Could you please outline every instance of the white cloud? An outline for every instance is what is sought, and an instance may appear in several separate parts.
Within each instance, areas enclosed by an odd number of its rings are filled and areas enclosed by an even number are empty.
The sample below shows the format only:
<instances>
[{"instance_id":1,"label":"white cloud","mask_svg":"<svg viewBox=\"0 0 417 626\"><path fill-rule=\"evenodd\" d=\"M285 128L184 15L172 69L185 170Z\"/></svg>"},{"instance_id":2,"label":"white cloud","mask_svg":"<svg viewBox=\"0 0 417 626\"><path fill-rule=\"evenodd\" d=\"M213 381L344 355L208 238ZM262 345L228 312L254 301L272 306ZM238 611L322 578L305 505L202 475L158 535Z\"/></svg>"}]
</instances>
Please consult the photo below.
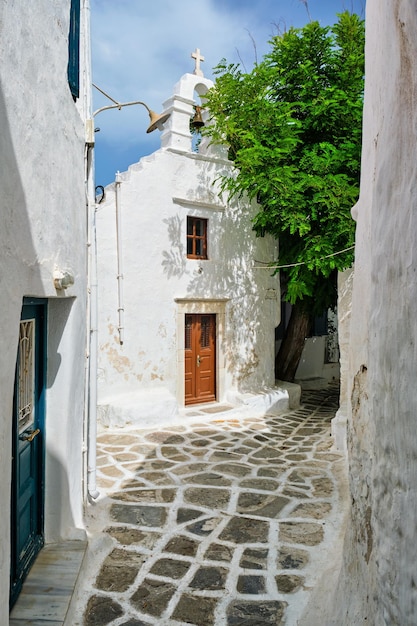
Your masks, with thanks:
<instances>
[{"instance_id":1,"label":"white cloud","mask_svg":"<svg viewBox=\"0 0 417 626\"><path fill-rule=\"evenodd\" d=\"M198 46L205 58L202 68L206 77L212 78L212 68L224 57L230 62L244 61L246 69L250 70L256 58L252 38L256 41L258 60L268 49L268 41L275 32L277 24L301 26L308 20L305 8L301 0L105 0L91 0L91 18L93 69L93 81L118 101L143 100L153 109L160 113L164 101L171 96L173 87L184 73L193 72L194 64L190 53ZM117 111L105 112L98 117L96 123L101 129L100 139L110 144L122 142L131 146L144 141L142 135L148 123L146 112L138 112L138 106ZM347 4L362 5L362 0L310 0L309 5L313 18L322 19L331 18ZM159 141L152 133L138 149L137 158L159 147ZM94 90L94 108L111 104Z\"/></svg>"},{"instance_id":2,"label":"white cloud","mask_svg":"<svg viewBox=\"0 0 417 626\"><path fill-rule=\"evenodd\" d=\"M159 0L155 2L141 2L134 0L121 0L110 2L106 0L92 0L93 81L118 101L142 99L152 108L159 111L164 101L171 95L173 86L183 74L194 71L194 62L189 55L198 46L205 58L202 68L206 77L212 78L212 69L224 56L229 61L239 61L236 48L250 69L255 57L252 41L246 29L250 30L252 36L259 41L259 59L266 48L266 41L274 29L266 20L262 23L259 17L259 7L255 1L249 8L231 12L225 6L219 8L210 0ZM96 91L94 98L96 108L107 103ZM127 133L125 121L116 123L120 133ZM115 135L117 131L113 128L108 131ZM107 124L100 119L100 125ZM129 114L124 119L132 118Z\"/></svg>"}]
</instances>

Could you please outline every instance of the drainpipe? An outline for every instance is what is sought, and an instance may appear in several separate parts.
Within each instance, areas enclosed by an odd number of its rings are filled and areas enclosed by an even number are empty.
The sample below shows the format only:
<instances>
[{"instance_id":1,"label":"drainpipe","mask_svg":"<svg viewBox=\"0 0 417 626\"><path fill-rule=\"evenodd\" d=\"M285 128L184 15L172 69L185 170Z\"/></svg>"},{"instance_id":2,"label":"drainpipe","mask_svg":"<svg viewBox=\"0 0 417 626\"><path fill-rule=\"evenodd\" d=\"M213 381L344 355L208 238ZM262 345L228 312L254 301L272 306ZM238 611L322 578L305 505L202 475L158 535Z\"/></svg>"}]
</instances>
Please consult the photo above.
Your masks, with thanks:
<instances>
[{"instance_id":1,"label":"drainpipe","mask_svg":"<svg viewBox=\"0 0 417 626\"><path fill-rule=\"evenodd\" d=\"M90 164L90 147L86 144L85 155L86 189L86 213L87 247L87 275L86 320L86 343L85 366L84 412L83 435L83 494L84 498L88 498L88 467L89 445L89 425L90 421L89 408L89 394L90 372L90 339L91 317L91 302L90 291L91 269L91 256L90 252L91 242L91 213L88 192L88 175Z\"/></svg>"},{"instance_id":2,"label":"drainpipe","mask_svg":"<svg viewBox=\"0 0 417 626\"><path fill-rule=\"evenodd\" d=\"M89 283L88 287L89 295L89 368L88 409L87 456L87 485L88 495L95 500L99 495L96 485L96 449L97 427L97 370L98 348L98 305L97 282L97 259L96 236L96 211L94 177L94 147L89 145L88 152L87 166L88 212L89 265Z\"/></svg>"},{"instance_id":3,"label":"drainpipe","mask_svg":"<svg viewBox=\"0 0 417 626\"><path fill-rule=\"evenodd\" d=\"M90 330L90 365L89 388L89 422L88 445L87 475L88 477L88 493L91 498L96 499L99 495L96 485L96 467L97 411L97 371L98 349L98 320L97 265L96 230L96 207L94 202L91 207L92 220L91 229L92 234L90 244L91 257L90 304L90 317L91 321Z\"/></svg>"},{"instance_id":4,"label":"drainpipe","mask_svg":"<svg viewBox=\"0 0 417 626\"><path fill-rule=\"evenodd\" d=\"M124 339L124 310L123 287L123 272L122 249L121 222L121 198L120 194L121 190L121 177L120 172L117 172L115 179L115 192L116 214L116 228L117 250L117 270L118 292L118 314L119 324L118 328L120 345L123 345Z\"/></svg>"},{"instance_id":5,"label":"drainpipe","mask_svg":"<svg viewBox=\"0 0 417 626\"><path fill-rule=\"evenodd\" d=\"M99 495L96 486L96 444L97 422L97 268L95 222L96 205L95 201L94 144L94 129L89 128L91 137L87 132L85 155L85 171L87 239L87 329L85 392L84 445L84 470L87 474L87 496L95 500ZM83 35L84 69L84 113L87 121L92 119L92 84L91 69L90 0L82 0L84 31Z\"/></svg>"}]
</instances>

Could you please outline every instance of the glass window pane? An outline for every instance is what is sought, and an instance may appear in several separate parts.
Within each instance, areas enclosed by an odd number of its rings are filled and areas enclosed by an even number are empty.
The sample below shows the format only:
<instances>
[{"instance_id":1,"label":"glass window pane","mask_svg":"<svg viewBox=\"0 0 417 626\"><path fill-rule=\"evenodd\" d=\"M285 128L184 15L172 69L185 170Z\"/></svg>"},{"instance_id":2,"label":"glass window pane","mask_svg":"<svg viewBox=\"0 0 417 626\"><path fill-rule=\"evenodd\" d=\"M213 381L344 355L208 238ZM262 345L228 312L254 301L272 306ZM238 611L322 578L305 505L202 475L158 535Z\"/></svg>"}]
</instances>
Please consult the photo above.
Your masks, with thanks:
<instances>
[{"instance_id":1,"label":"glass window pane","mask_svg":"<svg viewBox=\"0 0 417 626\"><path fill-rule=\"evenodd\" d=\"M192 216L187 216L187 256L194 258L198 258L207 259L207 219L191 217Z\"/></svg>"}]
</instances>

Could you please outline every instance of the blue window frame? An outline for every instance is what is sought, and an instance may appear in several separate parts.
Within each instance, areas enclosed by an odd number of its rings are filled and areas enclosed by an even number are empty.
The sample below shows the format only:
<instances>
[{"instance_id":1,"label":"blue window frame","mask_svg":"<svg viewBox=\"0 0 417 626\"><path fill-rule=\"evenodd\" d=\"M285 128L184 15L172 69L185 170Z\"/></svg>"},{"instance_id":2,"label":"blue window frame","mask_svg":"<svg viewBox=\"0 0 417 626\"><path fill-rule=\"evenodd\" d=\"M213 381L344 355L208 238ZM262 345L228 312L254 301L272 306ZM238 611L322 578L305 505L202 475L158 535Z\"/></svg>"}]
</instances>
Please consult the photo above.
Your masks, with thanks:
<instances>
[{"instance_id":1,"label":"blue window frame","mask_svg":"<svg viewBox=\"0 0 417 626\"><path fill-rule=\"evenodd\" d=\"M71 0L70 15L70 22L68 48L68 83L74 100L79 97L79 80L80 58L80 0Z\"/></svg>"}]
</instances>

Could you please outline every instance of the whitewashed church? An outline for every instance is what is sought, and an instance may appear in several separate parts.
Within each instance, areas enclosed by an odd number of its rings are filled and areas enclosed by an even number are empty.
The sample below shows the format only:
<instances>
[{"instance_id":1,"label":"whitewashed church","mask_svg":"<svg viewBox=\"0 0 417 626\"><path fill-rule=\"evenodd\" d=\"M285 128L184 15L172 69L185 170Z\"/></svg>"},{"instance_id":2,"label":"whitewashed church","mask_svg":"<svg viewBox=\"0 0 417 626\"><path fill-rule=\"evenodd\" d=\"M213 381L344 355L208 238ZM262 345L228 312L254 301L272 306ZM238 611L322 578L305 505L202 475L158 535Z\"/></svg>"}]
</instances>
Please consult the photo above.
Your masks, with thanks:
<instances>
[{"instance_id":1,"label":"whitewashed church","mask_svg":"<svg viewBox=\"0 0 417 626\"><path fill-rule=\"evenodd\" d=\"M185 74L175 86L172 97L164 103L165 112L171 114L161 133L161 149L130 166L127 172L116 175L116 182L107 187L97 210L99 337L98 391L99 417L103 425L124 425L138 421L143 425L175 418L184 407L217 404L235 405L248 403L266 410L281 410L288 405L288 391L274 387L274 331L280 320L280 278L265 267L278 259L277 243L271 236L255 237L250 221L259 208L243 199L231 199L219 193L219 177L233 173L225 149L211 146L204 138L195 151L189 124L200 105L205 120L204 96L213 83L204 77L200 67L201 57L197 49L195 72Z\"/></svg>"}]
</instances>

